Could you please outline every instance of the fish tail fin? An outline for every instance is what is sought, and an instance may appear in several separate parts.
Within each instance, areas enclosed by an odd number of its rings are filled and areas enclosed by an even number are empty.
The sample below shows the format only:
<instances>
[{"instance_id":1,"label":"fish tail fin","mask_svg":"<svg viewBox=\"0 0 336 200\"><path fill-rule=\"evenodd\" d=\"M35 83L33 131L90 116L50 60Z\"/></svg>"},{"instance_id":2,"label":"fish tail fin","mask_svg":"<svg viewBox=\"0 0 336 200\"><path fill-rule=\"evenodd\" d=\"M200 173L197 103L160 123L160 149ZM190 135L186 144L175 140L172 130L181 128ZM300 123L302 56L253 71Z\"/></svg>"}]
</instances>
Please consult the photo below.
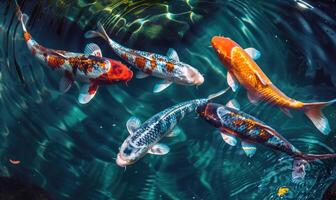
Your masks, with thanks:
<instances>
[{"instance_id":1,"label":"fish tail fin","mask_svg":"<svg viewBox=\"0 0 336 200\"><path fill-rule=\"evenodd\" d=\"M229 87L225 89L216 93L212 94L207 97L208 101L209 101L222 95L226 93L230 88L231 87Z\"/></svg>"},{"instance_id":2,"label":"fish tail fin","mask_svg":"<svg viewBox=\"0 0 336 200\"><path fill-rule=\"evenodd\" d=\"M84 37L88 39L91 38L100 37L106 40L107 41L111 40L110 39L105 30L101 22L98 22L97 25L97 30L93 30L87 31L84 36Z\"/></svg>"},{"instance_id":3,"label":"fish tail fin","mask_svg":"<svg viewBox=\"0 0 336 200\"><path fill-rule=\"evenodd\" d=\"M324 115L321 110L323 108L331 104L336 103L336 99L326 102L306 103L304 104L303 109L308 118L311 120L318 130L324 134L324 135L328 135L330 132L331 131L328 120Z\"/></svg>"},{"instance_id":4,"label":"fish tail fin","mask_svg":"<svg viewBox=\"0 0 336 200\"><path fill-rule=\"evenodd\" d=\"M20 21L24 32L27 32L26 25L29 19L28 14L27 16L24 12L23 14L18 3L17 4L17 0L15 0L16 11L16 15L17 15L19 21Z\"/></svg>"},{"instance_id":5,"label":"fish tail fin","mask_svg":"<svg viewBox=\"0 0 336 200\"><path fill-rule=\"evenodd\" d=\"M304 154L303 153L302 158L305 160L309 161L320 160L327 159L336 158L336 154Z\"/></svg>"}]
</instances>

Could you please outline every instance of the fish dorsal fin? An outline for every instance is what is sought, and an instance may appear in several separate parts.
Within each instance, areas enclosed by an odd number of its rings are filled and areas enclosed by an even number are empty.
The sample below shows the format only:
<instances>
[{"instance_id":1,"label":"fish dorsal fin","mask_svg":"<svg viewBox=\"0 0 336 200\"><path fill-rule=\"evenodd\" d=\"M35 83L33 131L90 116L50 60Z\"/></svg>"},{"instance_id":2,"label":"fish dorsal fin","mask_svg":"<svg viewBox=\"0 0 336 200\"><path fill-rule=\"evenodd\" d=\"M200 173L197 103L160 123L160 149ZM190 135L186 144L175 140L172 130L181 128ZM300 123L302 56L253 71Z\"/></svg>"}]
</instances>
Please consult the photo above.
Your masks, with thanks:
<instances>
[{"instance_id":1,"label":"fish dorsal fin","mask_svg":"<svg viewBox=\"0 0 336 200\"><path fill-rule=\"evenodd\" d=\"M226 115L230 113L231 113L231 111L223 106L220 107L216 109L218 110L216 112L220 119L224 119L225 115Z\"/></svg>"},{"instance_id":2,"label":"fish dorsal fin","mask_svg":"<svg viewBox=\"0 0 336 200\"><path fill-rule=\"evenodd\" d=\"M255 145L244 141L242 141L241 144L243 150L247 156L251 158L256 152L256 148L257 149Z\"/></svg>"},{"instance_id":3,"label":"fish dorsal fin","mask_svg":"<svg viewBox=\"0 0 336 200\"><path fill-rule=\"evenodd\" d=\"M167 56L171 59L177 61L179 61L179 57L175 49L171 48L169 48L167 52Z\"/></svg>"},{"instance_id":4,"label":"fish dorsal fin","mask_svg":"<svg viewBox=\"0 0 336 200\"><path fill-rule=\"evenodd\" d=\"M254 60L255 60L259 59L261 55L260 51L259 51L256 49L251 47L249 48L244 49L247 54Z\"/></svg>"},{"instance_id":5,"label":"fish dorsal fin","mask_svg":"<svg viewBox=\"0 0 336 200\"><path fill-rule=\"evenodd\" d=\"M148 153L156 155L163 155L167 154L170 150L170 149L167 145L160 143L156 143L158 144L153 145L151 149L148 150Z\"/></svg>"},{"instance_id":6,"label":"fish dorsal fin","mask_svg":"<svg viewBox=\"0 0 336 200\"><path fill-rule=\"evenodd\" d=\"M60 92L65 93L71 88L73 81L74 81L72 76L70 72L66 71L62 77L59 84L59 88Z\"/></svg>"},{"instance_id":7,"label":"fish dorsal fin","mask_svg":"<svg viewBox=\"0 0 336 200\"><path fill-rule=\"evenodd\" d=\"M254 72L257 78L258 79L259 79L261 83L265 86L267 86L267 82L263 79L258 71L256 71Z\"/></svg>"},{"instance_id":8,"label":"fish dorsal fin","mask_svg":"<svg viewBox=\"0 0 336 200\"><path fill-rule=\"evenodd\" d=\"M26 14L22 14L21 16L21 20L24 25L26 26L28 22L29 18L30 17Z\"/></svg>"},{"instance_id":9,"label":"fish dorsal fin","mask_svg":"<svg viewBox=\"0 0 336 200\"><path fill-rule=\"evenodd\" d=\"M237 140L235 136L231 134L230 134L225 130L220 130L221 137L222 137L225 142L231 146L236 146L237 142Z\"/></svg>"},{"instance_id":10,"label":"fish dorsal fin","mask_svg":"<svg viewBox=\"0 0 336 200\"><path fill-rule=\"evenodd\" d=\"M226 107L228 107L236 110L240 110L240 106L238 102L236 101L238 100L233 99L229 101L228 101L226 105Z\"/></svg>"},{"instance_id":11,"label":"fish dorsal fin","mask_svg":"<svg viewBox=\"0 0 336 200\"><path fill-rule=\"evenodd\" d=\"M100 57L102 57L102 53L100 48L97 44L93 43L88 43L90 44L87 44L84 50L84 54L88 56L90 55Z\"/></svg>"},{"instance_id":12,"label":"fish dorsal fin","mask_svg":"<svg viewBox=\"0 0 336 200\"><path fill-rule=\"evenodd\" d=\"M139 72L136 72L136 77L137 79L141 79L145 78L149 76L149 74L147 74L141 71L137 71Z\"/></svg>"},{"instance_id":13,"label":"fish dorsal fin","mask_svg":"<svg viewBox=\"0 0 336 200\"><path fill-rule=\"evenodd\" d=\"M154 87L153 91L154 93L158 93L164 90L172 84L172 82L167 80L162 80L161 82L156 84Z\"/></svg>"},{"instance_id":14,"label":"fish dorsal fin","mask_svg":"<svg viewBox=\"0 0 336 200\"><path fill-rule=\"evenodd\" d=\"M79 103L84 104L88 103L95 95L99 87L97 84L91 83L89 84L85 84L81 87L80 92L80 94L78 98Z\"/></svg>"},{"instance_id":15,"label":"fish dorsal fin","mask_svg":"<svg viewBox=\"0 0 336 200\"><path fill-rule=\"evenodd\" d=\"M239 84L238 86L238 82L234 76L228 71L227 74L227 82L228 84L231 88L233 92L236 92L238 88Z\"/></svg>"},{"instance_id":16,"label":"fish dorsal fin","mask_svg":"<svg viewBox=\"0 0 336 200\"><path fill-rule=\"evenodd\" d=\"M141 120L138 118L134 116L133 116L127 121L126 125L127 129L129 133L129 134L133 134L141 125Z\"/></svg>"}]
</instances>

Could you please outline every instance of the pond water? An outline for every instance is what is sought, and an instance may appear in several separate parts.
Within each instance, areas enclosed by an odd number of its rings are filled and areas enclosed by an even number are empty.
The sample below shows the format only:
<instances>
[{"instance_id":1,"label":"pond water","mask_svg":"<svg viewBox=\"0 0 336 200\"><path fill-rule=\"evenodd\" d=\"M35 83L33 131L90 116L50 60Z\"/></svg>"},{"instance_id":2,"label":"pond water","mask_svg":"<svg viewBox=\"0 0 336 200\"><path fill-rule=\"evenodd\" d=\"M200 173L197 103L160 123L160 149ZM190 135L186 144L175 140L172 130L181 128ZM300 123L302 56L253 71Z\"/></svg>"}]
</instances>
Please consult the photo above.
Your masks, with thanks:
<instances>
[{"instance_id":1,"label":"pond water","mask_svg":"<svg viewBox=\"0 0 336 200\"><path fill-rule=\"evenodd\" d=\"M116 165L115 160L119 147L128 135L125 124L132 115L144 120L166 108L187 100L204 97L227 87L226 70L211 47L209 48L211 38L216 35L230 37L243 47L254 47L262 53L257 63L274 84L290 97L307 102L324 101L336 98L336 0L313 1L289 0L179 0L173 1L151 0L132 1L104 0L68 0L18 1L23 11L30 16L28 28L33 37L41 44L47 47L81 53L87 43L94 42L100 46L104 56L121 60L102 39L84 39L84 32L95 28L98 21L102 22L111 38L130 48L165 54L168 48L175 48L181 60L197 68L205 76L205 83L197 87L174 84L161 93L153 94L152 89L159 79L151 77L144 79L133 79L127 83L101 87L92 101L84 105L78 104L79 83L64 95L57 90L61 75L41 64L31 55L22 36L22 30L15 15L14 0L0 0L0 109L1 113L0 128L0 175L18 177L42 187L56 199L233 199L320 199L327 186L336 179L335 159L310 162L304 182L294 183L291 178L292 158L258 144L257 153L249 159L239 146L233 147L227 145L213 127L192 113L179 123L180 134L176 137L163 139L163 143L168 144L172 150L164 156L147 155L136 163L124 169ZM248 102L245 89L240 87L237 93L230 92L215 101L224 104L233 97L240 103L243 111L260 119L275 129L299 149L307 153L333 153L336 149L336 105L331 105L323 110L330 123L332 131L328 136L322 135L302 112L292 111L293 117L289 118L276 107L268 104L261 103L255 106ZM288 188L288 192L281 198L278 193L280 187ZM9 159L21 161L17 164L10 163Z\"/></svg>"}]
</instances>

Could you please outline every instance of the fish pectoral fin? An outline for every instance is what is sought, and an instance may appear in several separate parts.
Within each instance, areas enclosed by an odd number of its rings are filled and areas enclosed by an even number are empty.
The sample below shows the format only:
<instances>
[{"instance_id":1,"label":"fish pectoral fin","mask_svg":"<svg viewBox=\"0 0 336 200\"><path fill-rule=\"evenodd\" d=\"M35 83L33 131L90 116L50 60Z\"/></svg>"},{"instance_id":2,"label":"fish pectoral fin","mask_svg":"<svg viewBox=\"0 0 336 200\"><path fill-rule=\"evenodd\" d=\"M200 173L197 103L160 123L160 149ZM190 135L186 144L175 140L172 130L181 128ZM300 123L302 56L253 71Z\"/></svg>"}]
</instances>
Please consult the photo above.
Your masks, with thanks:
<instances>
[{"instance_id":1,"label":"fish pectoral fin","mask_svg":"<svg viewBox=\"0 0 336 200\"><path fill-rule=\"evenodd\" d=\"M228 71L227 74L227 82L228 84L231 88L233 92L236 92L238 88L238 83L235 77Z\"/></svg>"},{"instance_id":2,"label":"fish pectoral fin","mask_svg":"<svg viewBox=\"0 0 336 200\"><path fill-rule=\"evenodd\" d=\"M237 138L233 135L229 133L228 133L224 130L220 130L222 131L219 131L221 135L221 136L225 142L231 146L236 146L237 144Z\"/></svg>"},{"instance_id":3,"label":"fish pectoral fin","mask_svg":"<svg viewBox=\"0 0 336 200\"><path fill-rule=\"evenodd\" d=\"M306 160L299 158L294 158L292 168L292 180L294 183L298 183L303 181L305 177L306 173L306 167L308 166L308 162Z\"/></svg>"},{"instance_id":4,"label":"fish pectoral fin","mask_svg":"<svg viewBox=\"0 0 336 200\"><path fill-rule=\"evenodd\" d=\"M141 71L137 71L139 72L136 72L136 77L137 79L141 79L145 78L149 76L149 74L147 74Z\"/></svg>"},{"instance_id":5,"label":"fish pectoral fin","mask_svg":"<svg viewBox=\"0 0 336 200\"><path fill-rule=\"evenodd\" d=\"M164 80L154 86L153 92L156 93L158 93L164 90L172 84L172 82L167 80Z\"/></svg>"},{"instance_id":6,"label":"fish pectoral fin","mask_svg":"<svg viewBox=\"0 0 336 200\"><path fill-rule=\"evenodd\" d=\"M100 48L97 44L93 43L88 43L90 44L87 44L84 50L84 54L88 56L90 55L100 57L102 57L102 52Z\"/></svg>"},{"instance_id":7,"label":"fish pectoral fin","mask_svg":"<svg viewBox=\"0 0 336 200\"><path fill-rule=\"evenodd\" d=\"M69 74L70 73L65 72L61 79L59 83L59 88L60 92L65 93L70 89L74 80L73 79Z\"/></svg>"},{"instance_id":8,"label":"fish pectoral fin","mask_svg":"<svg viewBox=\"0 0 336 200\"><path fill-rule=\"evenodd\" d=\"M167 52L167 56L171 59L177 61L179 61L179 57L175 49L171 48L169 48Z\"/></svg>"},{"instance_id":9,"label":"fish pectoral fin","mask_svg":"<svg viewBox=\"0 0 336 200\"><path fill-rule=\"evenodd\" d=\"M95 95L99 87L98 85L94 83L89 83L91 84L86 84L81 87L80 92L78 99L79 103L84 104L88 103Z\"/></svg>"},{"instance_id":10,"label":"fish pectoral fin","mask_svg":"<svg viewBox=\"0 0 336 200\"><path fill-rule=\"evenodd\" d=\"M240 106L237 100L233 99L231 100L226 103L226 107L228 107L236 110L240 110Z\"/></svg>"},{"instance_id":11,"label":"fish pectoral fin","mask_svg":"<svg viewBox=\"0 0 336 200\"><path fill-rule=\"evenodd\" d=\"M247 54L254 60L255 60L259 59L261 55L260 51L257 50L257 49L250 47L245 49L244 49Z\"/></svg>"},{"instance_id":12,"label":"fish pectoral fin","mask_svg":"<svg viewBox=\"0 0 336 200\"><path fill-rule=\"evenodd\" d=\"M137 129L139 128L141 124L141 120L138 118L134 116L130 117L132 118L129 118L126 124L127 129L129 133L129 134L133 134L136 130Z\"/></svg>"},{"instance_id":13,"label":"fish pectoral fin","mask_svg":"<svg viewBox=\"0 0 336 200\"><path fill-rule=\"evenodd\" d=\"M290 112L289 109L281 107L280 106L280 110L286 115L291 118L293 118L293 116Z\"/></svg>"},{"instance_id":14,"label":"fish pectoral fin","mask_svg":"<svg viewBox=\"0 0 336 200\"><path fill-rule=\"evenodd\" d=\"M251 103L255 105L258 103L259 99L259 98L252 94L248 92L247 95L248 99L250 102Z\"/></svg>"},{"instance_id":15,"label":"fish pectoral fin","mask_svg":"<svg viewBox=\"0 0 336 200\"><path fill-rule=\"evenodd\" d=\"M167 145L160 143L156 143L158 144L153 145L151 149L149 149L148 153L156 155L163 155L167 154L170 150L170 149Z\"/></svg>"},{"instance_id":16,"label":"fish pectoral fin","mask_svg":"<svg viewBox=\"0 0 336 200\"><path fill-rule=\"evenodd\" d=\"M262 85L267 86L267 82L263 79L258 71L256 71L254 72L257 78L262 84Z\"/></svg>"},{"instance_id":17,"label":"fish pectoral fin","mask_svg":"<svg viewBox=\"0 0 336 200\"><path fill-rule=\"evenodd\" d=\"M256 146L253 144L243 141L242 140L241 145L243 150L247 156L251 158L256 152Z\"/></svg>"},{"instance_id":18,"label":"fish pectoral fin","mask_svg":"<svg viewBox=\"0 0 336 200\"><path fill-rule=\"evenodd\" d=\"M180 129L177 125L173 130L166 135L166 137L176 137L177 136L182 132L181 127Z\"/></svg>"}]
</instances>

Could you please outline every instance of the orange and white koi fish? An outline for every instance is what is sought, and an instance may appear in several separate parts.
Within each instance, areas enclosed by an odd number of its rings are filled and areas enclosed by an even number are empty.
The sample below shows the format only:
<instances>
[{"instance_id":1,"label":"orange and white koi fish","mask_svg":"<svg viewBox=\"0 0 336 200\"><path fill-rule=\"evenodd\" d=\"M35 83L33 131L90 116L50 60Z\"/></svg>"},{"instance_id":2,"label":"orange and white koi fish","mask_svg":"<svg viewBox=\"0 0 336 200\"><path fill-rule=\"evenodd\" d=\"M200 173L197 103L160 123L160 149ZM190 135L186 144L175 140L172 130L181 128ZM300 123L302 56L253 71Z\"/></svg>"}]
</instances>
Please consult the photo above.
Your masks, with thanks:
<instances>
[{"instance_id":1,"label":"orange and white koi fish","mask_svg":"<svg viewBox=\"0 0 336 200\"><path fill-rule=\"evenodd\" d=\"M204 78L199 71L195 68L187 64L180 61L177 53L174 49L170 48L167 53L167 56L165 56L153 53L142 51L130 49L119 44L111 39L107 34L104 28L100 22L97 26L98 30L96 31L89 31L85 33L85 37L88 38L101 37L107 41L115 53L121 57L130 64L135 67L139 70L135 77L139 78L139 79L148 77L150 75L163 79L160 83L156 84L153 91L155 93L161 92L173 83L184 85L200 85L204 82Z\"/></svg>"},{"instance_id":2,"label":"orange and white koi fish","mask_svg":"<svg viewBox=\"0 0 336 200\"><path fill-rule=\"evenodd\" d=\"M118 61L102 57L102 53L98 45L91 43L85 46L84 54L78 53L74 53L65 51L46 48L36 42L31 36L25 27L28 20L28 16L20 11L19 7L17 7L17 14L20 22L21 22L23 30L23 35L29 49L33 56L37 58L41 62L53 69L64 72L64 74L60 82L59 88L61 92L65 93L69 90L74 80L77 80L85 83L80 90L80 94L78 98L78 101L83 104L88 103L95 95L99 85L116 83L122 81L126 82L132 79L133 73L127 66Z\"/></svg>"},{"instance_id":3,"label":"orange and white koi fish","mask_svg":"<svg viewBox=\"0 0 336 200\"><path fill-rule=\"evenodd\" d=\"M235 42L229 38L217 36L214 36L211 41L213 47L217 53L221 61L228 70L227 77L227 81L233 91L236 91L238 87L238 82L247 90L248 98L251 103L255 104L259 101L264 101L279 106L284 113L290 116L289 109L301 110L304 111L308 118L312 121L319 131L326 135L331 131L328 120L321 111L322 108L336 102L336 99L326 102L303 103L303 102L293 99L287 96L277 88L263 72L254 60L258 59L260 56L260 52L253 48L243 49Z\"/></svg>"}]
</instances>

